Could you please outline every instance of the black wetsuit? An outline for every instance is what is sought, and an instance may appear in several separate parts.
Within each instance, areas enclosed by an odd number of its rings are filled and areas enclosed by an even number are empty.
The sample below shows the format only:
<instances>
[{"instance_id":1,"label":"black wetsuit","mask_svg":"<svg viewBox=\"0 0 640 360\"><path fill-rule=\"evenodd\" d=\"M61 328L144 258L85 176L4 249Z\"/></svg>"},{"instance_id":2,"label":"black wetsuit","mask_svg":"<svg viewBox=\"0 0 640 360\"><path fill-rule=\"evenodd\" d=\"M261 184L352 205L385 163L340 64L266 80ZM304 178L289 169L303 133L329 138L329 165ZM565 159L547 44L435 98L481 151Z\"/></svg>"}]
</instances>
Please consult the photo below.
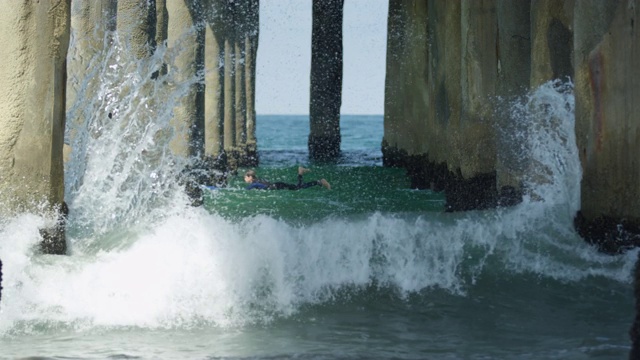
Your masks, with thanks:
<instances>
[{"instance_id":1,"label":"black wetsuit","mask_svg":"<svg viewBox=\"0 0 640 360\"><path fill-rule=\"evenodd\" d=\"M249 185L246 189L249 190L253 189L266 190L285 190L283 189L292 190L298 190L308 188L314 186L322 186L319 180L303 183L303 175L298 175L298 184L293 184L281 182L270 183L263 180L257 180Z\"/></svg>"}]
</instances>

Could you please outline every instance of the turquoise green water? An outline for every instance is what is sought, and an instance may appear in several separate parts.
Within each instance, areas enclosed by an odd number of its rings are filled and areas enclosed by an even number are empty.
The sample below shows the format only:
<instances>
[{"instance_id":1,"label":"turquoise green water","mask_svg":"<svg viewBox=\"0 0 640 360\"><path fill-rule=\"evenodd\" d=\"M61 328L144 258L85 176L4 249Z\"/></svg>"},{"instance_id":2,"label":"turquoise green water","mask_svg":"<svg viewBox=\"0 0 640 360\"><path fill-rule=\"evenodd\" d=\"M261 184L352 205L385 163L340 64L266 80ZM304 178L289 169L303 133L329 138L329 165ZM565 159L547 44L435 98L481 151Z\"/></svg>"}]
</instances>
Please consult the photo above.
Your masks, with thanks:
<instances>
[{"instance_id":1,"label":"turquoise green water","mask_svg":"<svg viewBox=\"0 0 640 360\"><path fill-rule=\"evenodd\" d=\"M338 218L347 216L364 215L374 212L391 213L438 212L444 210L444 194L432 192L428 190L412 190L405 170L379 167L351 167L322 165L311 167L312 172L305 174L305 182L325 178L332 186L331 191L318 186L297 191L283 190L274 191L244 190L247 185L242 178L243 171L229 181L229 189L205 192L205 207L211 211L234 219L261 214L287 220L321 220L328 217ZM272 182L280 182L297 183L297 165L288 167L262 167L257 169L259 176Z\"/></svg>"}]
</instances>

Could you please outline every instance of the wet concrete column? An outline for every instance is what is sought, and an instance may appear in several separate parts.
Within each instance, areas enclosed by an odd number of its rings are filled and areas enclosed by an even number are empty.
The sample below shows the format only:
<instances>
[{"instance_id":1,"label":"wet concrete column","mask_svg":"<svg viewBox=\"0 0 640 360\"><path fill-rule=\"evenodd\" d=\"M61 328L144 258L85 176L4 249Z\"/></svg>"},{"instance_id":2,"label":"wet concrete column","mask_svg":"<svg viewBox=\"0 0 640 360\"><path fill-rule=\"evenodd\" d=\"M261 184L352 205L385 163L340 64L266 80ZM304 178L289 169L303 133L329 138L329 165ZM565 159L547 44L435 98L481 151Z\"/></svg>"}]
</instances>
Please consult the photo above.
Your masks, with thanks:
<instances>
[{"instance_id":1,"label":"wet concrete column","mask_svg":"<svg viewBox=\"0 0 640 360\"><path fill-rule=\"evenodd\" d=\"M463 0L461 4L462 46L462 74L461 79L462 89L462 118L461 129L463 133L462 152L467 154L461 164L461 175L467 179L480 174L494 173L495 155L495 150L492 125L493 109L493 103L492 99L496 92L498 77L497 36L496 0Z\"/></svg>"},{"instance_id":2,"label":"wet concrete column","mask_svg":"<svg viewBox=\"0 0 640 360\"><path fill-rule=\"evenodd\" d=\"M156 9L155 28L155 41L158 46L165 43L167 41L168 33L168 12L166 4L167 0L155 0Z\"/></svg>"},{"instance_id":3,"label":"wet concrete column","mask_svg":"<svg viewBox=\"0 0 640 360\"><path fill-rule=\"evenodd\" d=\"M43 0L38 3L22 2L5 7L0 14L0 47L5 55L0 70L0 130L0 210L0 216L9 216L17 212L30 212L47 214L55 220L62 211L64 192L63 146L65 122L65 100L67 75L66 60L70 36L71 1L61 1ZM42 248L44 252L62 254L67 251L63 224L57 223L43 232L44 241Z\"/></svg>"},{"instance_id":4,"label":"wet concrete column","mask_svg":"<svg viewBox=\"0 0 640 360\"><path fill-rule=\"evenodd\" d=\"M168 36L168 13L166 5L166 0L155 0L156 7L155 36L155 41L156 47L166 45L167 40ZM157 74L153 76L166 75L167 71L167 65L162 63L159 67Z\"/></svg>"},{"instance_id":5,"label":"wet concrete column","mask_svg":"<svg viewBox=\"0 0 640 360\"><path fill-rule=\"evenodd\" d=\"M401 79L403 72L404 61L403 52L405 49L405 25L407 21L407 10L405 2L401 0L390 0L387 21L387 37L386 60L385 87L383 134L383 138L381 146L383 155L383 165L393 167L403 167L406 154L400 149L399 142L402 137L400 123L405 118L402 116L403 100L402 92L404 88Z\"/></svg>"},{"instance_id":6,"label":"wet concrete column","mask_svg":"<svg viewBox=\"0 0 640 360\"><path fill-rule=\"evenodd\" d=\"M138 0L117 0L117 29L120 39L132 52L137 59L145 58L152 54L156 45L156 5L155 0L140 1Z\"/></svg>"},{"instance_id":7,"label":"wet concrete column","mask_svg":"<svg viewBox=\"0 0 640 360\"><path fill-rule=\"evenodd\" d=\"M465 210L490 206L496 201L496 158L494 116L494 98L496 93L498 78L498 60L497 56L498 36L496 0L463 0L461 4L461 34L462 38L461 75L461 99L462 103L459 147L455 149L462 154L460 165L456 172L455 177L449 180L447 186L447 207L452 210Z\"/></svg>"},{"instance_id":8,"label":"wet concrete column","mask_svg":"<svg viewBox=\"0 0 640 360\"><path fill-rule=\"evenodd\" d=\"M460 166L462 157L460 152L455 150L460 146L461 102L461 2L441 1L430 1L426 16L427 24L427 34L423 37L428 38L427 69L428 76L424 86L427 90L425 98L428 99L426 129L424 134L427 144L423 145L427 152L417 164L414 160L409 167L413 185L417 188L427 188L440 191L446 188L450 179ZM417 74L419 67L409 73Z\"/></svg>"},{"instance_id":9,"label":"wet concrete column","mask_svg":"<svg viewBox=\"0 0 640 360\"><path fill-rule=\"evenodd\" d=\"M516 1L504 0L498 0L496 4L498 27L498 81L496 91L499 100L495 101L497 107L495 112L497 159L496 168L497 188L499 192L499 204L508 205L521 201L522 195L522 184L525 168L523 157L521 136L525 131L525 125L512 118L511 106L529 91L531 67L531 1L527 0Z\"/></svg>"},{"instance_id":10,"label":"wet concrete column","mask_svg":"<svg viewBox=\"0 0 640 360\"><path fill-rule=\"evenodd\" d=\"M179 102L174 110L174 117L172 121L175 134L170 146L173 152L178 155L187 157L201 153L204 141L204 105L203 88L195 79L196 75L204 69L204 26L198 26L200 21L199 17L203 10L195 0L187 1L167 1L166 5L169 18L167 44L169 49L175 51L177 55L173 64L169 64L168 72L175 72L175 78L178 84L191 83L187 93Z\"/></svg>"},{"instance_id":11,"label":"wet concrete column","mask_svg":"<svg viewBox=\"0 0 640 360\"><path fill-rule=\"evenodd\" d=\"M246 99L246 151L245 166L252 167L257 166L259 161L257 150L256 127L255 93L256 77L256 64L259 35L259 0L248 0L246 15L245 56L245 77Z\"/></svg>"},{"instance_id":12,"label":"wet concrete column","mask_svg":"<svg viewBox=\"0 0 640 360\"><path fill-rule=\"evenodd\" d=\"M437 3L437 13L440 14L436 24L439 54L432 54L438 57L438 66L435 78L436 84L434 89L435 111L436 118L443 124L444 135L440 138L445 140L446 144L443 148L446 153L435 159L428 171L433 174L423 186L438 191L445 189L449 178L460 168L464 154L460 151L463 139L461 135L462 101L462 14L462 7L459 1L442 1ZM447 162L441 162L443 158Z\"/></svg>"},{"instance_id":13,"label":"wet concrete column","mask_svg":"<svg viewBox=\"0 0 640 360\"><path fill-rule=\"evenodd\" d=\"M223 89L224 73L224 39L221 35L224 28L221 23L222 21L222 7L227 2L221 1L212 1L207 12L205 43L205 144L204 153L206 157L212 158L216 158L221 155L224 149L224 106L223 100L224 93Z\"/></svg>"},{"instance_id":14,"label":"wet concrete column","mask_svg":"<svg viewBox=\"0 0 640 360\"><path fill-rule=\"evenodd\" d=\"M236 151L236 112L235 107L236 103L235 76L235 61L236 57L235 50L235 37L236 37L234 25L236 7L232 4L226 6L224 10L224 56L224 149L229 161L229 166L236 169L238 162L238 155Z\"/></svg>"},{"instance_id":15,"label":"wet concrete column","mask_svg":"<svg viewBox=\"0 0 640 360\"><path fill-rule=\"evenodd\" d=\"M81 103L76 104L77 97L95 93L95 89L100 83L96 75L97 68L88 68L96 58L101 56L103 52L107 51L112 42L111 38L106 34L115 30L117 5L117 0L97 1L72 0L71 9L71 31L73 35L67 58L67 87L66 91L67 123L83 124L86 120ZM72 143L77 134L70 132L68 140ZM71 149L65 145L65 156L70 156ZM79 128L79 126L66 126L73 128ZM83 92L78 96L78 91Z\"/></svg>"},{"instance_id":16,"label":"wet concrete column","mask_svg":"<svg viewBox=\"0 0 640 360\"><path fill-rule=\"evenodd\" d=\"M439 12L442 16L437 25L438 31L443 37L439 42L444 50L440 61L441 73L438 77L439 84L436 89L437 97L437 115L439 119L446 119L447 130L445 137L448 145L446 157L447 161L446 165L438 161L430 172L435 174L430 181L430 187L434 190L439 191L446 188L446 179L452 175L453 171L461 166L462 159L465 155L460 150L463 139L461 135L462 113L462 84L461 80L462 72L462 14L461 3L456 1L452 2L443 0L439 5Z\"/></svg>"},{"instance_id":17,"label":"wet concrete column","mask_svg":"<svg viewBox=\"0 0 640 360\"><path fill-rule=\"evenodd\" d=\"M460 42L460 3L441 0L422 2L399 0L390 2L388 24L387 68L385 91L385 109L383 149L383 161L386 166L401 166L406 168L411 179L411 188L431 188L442 190L449 175L448 165L455 170L459 163L454 141L459 138L460 106Z\"/></svg>"},{"instance_id":18,"label":"wet concrete column","mask_svg":"<svg viewBox=\"0 0 640 360\"><path fill-rule=\"evenodd\" d=\"M581 187L581 209L576 219L576 225L580 234L588 240L598 245L604 251L615 252L640 244L636 235L640 232L640 161L637 155L640 151L640 123L637 119L640 109L640 69L637 65L640 54L640 37L637 30L640 12L640 7L625 1L590 1L576 1L574 16L574 41L576 121L576 139L583 171Z\"/></svg>"},{"instance_id":19,"label":"wet concrete column","mask_svg":"<svg viewBox=\"0 0 640 360\"><path fill-rule=\"evenodd\" d=\"M531 7L531 75L530 84L531 88L536 88L550 80L573 78L574 71L571 58L573 50L573 11L574 1L536 0L531 0Z\"/></svg>"},{"instance_id":20,"label":"wet concrete column","mask_svg":"<svg viewBox=\"0 0 640 360\"><path fill-rule=\"evenodd\" d=\"M245 166L246 150L246 108L245 57L246 19L247 1L235 3L235 15L234 20L235 35L233 44L235 56L234 66L235 94L235 123L236 129L235 133L236 151L238 158L238 166Z\"/></svg>"},{"instance_id":21,"label":"wet concrete column","mask_svg":"<svg viewBox=\"0 0 640 360\"><path fill-rule=\"evenodd\" d=\"M343 50L342 38L343 8L344 0L313 0L312 39L312 54L310 92L310 133L308 143L309 155L312 160L325 161L335 161L340 155L340 145L341 141L340 128L340 115L342 84Z\"/></svg>"},{"instance_id":22,"label":"wet concrete column","mask_svg":"<svg viewBox=\"0 0 640 360\"><path fill-rule=\"evenodd\" d=\"M428 130L428 123L435 118L430 105L432 100L429 79L433 74L432 69L429 65L429 57L433 48L429 46L428 2L421 2L400 1L390 5L390 13L394 17L390 21L389 46L387 56L387 64L393 64L393 69L387 69L392 73L387 73L385 101L385 141L394 148L398 148L402 154L406 153L404 164L413 169L413 164L418 161L415 156L431 157L430 151L434 149L434 143L428 140L431 134Z\"/></svg>"}]
</instances>

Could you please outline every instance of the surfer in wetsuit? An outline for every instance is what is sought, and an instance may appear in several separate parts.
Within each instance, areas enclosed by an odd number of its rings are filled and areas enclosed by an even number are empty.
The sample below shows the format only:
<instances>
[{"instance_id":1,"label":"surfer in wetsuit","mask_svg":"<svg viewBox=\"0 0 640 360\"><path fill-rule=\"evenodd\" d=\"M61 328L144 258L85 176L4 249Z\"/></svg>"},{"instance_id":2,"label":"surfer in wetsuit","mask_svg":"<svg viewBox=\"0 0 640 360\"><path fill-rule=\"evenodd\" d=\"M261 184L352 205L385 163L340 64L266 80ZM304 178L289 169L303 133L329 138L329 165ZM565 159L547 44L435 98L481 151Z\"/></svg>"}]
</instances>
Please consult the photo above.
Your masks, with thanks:
<instances>
[{"instance_id":1,"label":"surfer in wetsuit","mask_svg":"<svg viewBox=\"0 0 640 360\"><path fill-rule=\"evenodd\" d=\"M244 181L250 185L245 188L248 190L254 189L265 190L281 190L285 189L290 190L298 190L308 188L314 186L321 186L330 190L331 188L330 184L324 179L322 179L310 182L303 182L303 175L310 170L300 166L298 169L298 184L292 184L280 182L271 183L257 178L255 170L250 170L245 173Z\"/></svg>"}]
</instances>

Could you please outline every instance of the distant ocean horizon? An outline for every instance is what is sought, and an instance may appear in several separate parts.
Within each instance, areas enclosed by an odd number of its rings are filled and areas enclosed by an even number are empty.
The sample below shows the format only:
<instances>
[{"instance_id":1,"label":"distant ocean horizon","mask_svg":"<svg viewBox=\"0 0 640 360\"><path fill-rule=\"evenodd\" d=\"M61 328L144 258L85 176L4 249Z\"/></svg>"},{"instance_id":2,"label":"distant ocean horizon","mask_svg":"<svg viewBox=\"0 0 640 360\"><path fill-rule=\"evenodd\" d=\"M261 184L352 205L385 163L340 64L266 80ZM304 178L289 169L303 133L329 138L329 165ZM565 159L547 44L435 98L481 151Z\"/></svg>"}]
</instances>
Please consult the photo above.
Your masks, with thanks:
<instances>
[{"instance_id":1,"label":"distant ocean horizon","mask_svg":"<svg viewBox=\"0 0 640 360\"><path fill-rule=\"evenodd\" d=\"M261 166L285 165L293 163L308 163L309 115L257 115L256 135ZM383 135L383 115L346 115L342 114L340 119L341 137L341 149L342 155L339 163L343 165L358 166L382 166L381 142Z\"/></svg>"}]
</instances>

